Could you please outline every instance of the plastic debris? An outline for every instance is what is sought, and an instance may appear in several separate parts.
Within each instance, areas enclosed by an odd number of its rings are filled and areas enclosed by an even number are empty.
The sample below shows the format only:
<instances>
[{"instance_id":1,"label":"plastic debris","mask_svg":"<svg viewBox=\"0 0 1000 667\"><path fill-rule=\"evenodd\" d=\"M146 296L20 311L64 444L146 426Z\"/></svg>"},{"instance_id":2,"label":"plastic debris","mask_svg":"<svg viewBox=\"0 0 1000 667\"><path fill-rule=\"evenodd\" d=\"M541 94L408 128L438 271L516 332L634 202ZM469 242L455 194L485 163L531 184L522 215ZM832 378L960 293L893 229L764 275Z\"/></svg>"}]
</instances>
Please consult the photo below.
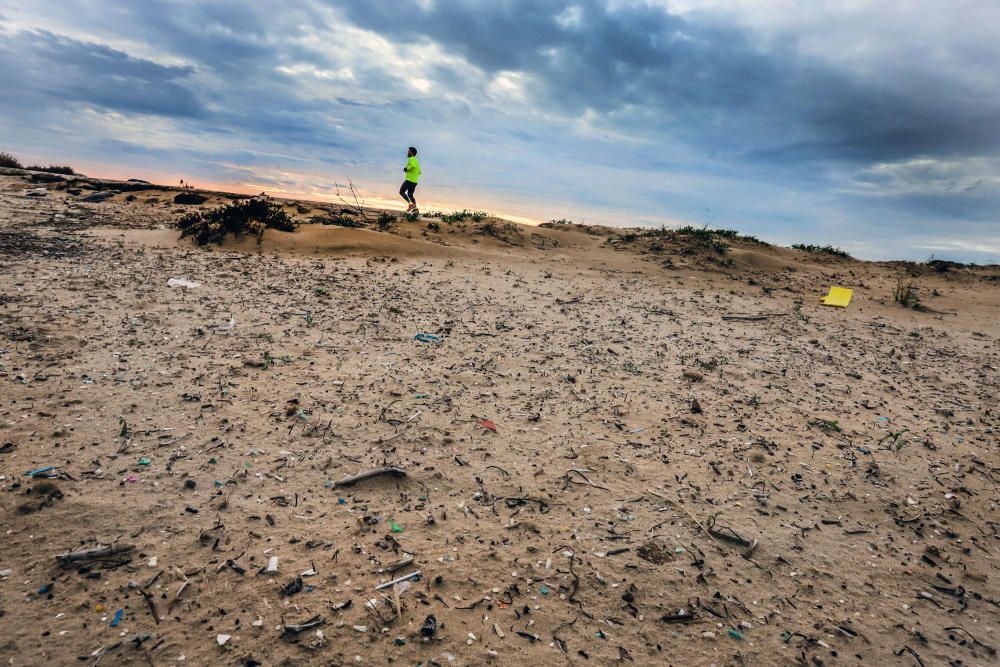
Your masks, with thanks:
<instances>
[{"instance_id":1,"label":"plastic debris","mask_svg":"<svg viewBox=\"0 0 1000 667\"><path fill-rule=\"evenodd\" d=\"M827 295L823 296L820 300L823 305L842 308L846 308L850 303L853 293L853 289L841 287L831 286Z\"/></svg>"},{"instance_id":2,"label":"plastic debris","mask_svg":"<svg viewBox=\"0 0 1000 667\"><path fill-rule=\"evenodd\" d=\"M384 583L377 585L374 590L378 591L390 588L395 585L412 579L419 579L422 573L418 570L411 573Z\"/></svg>"}]
</instances>

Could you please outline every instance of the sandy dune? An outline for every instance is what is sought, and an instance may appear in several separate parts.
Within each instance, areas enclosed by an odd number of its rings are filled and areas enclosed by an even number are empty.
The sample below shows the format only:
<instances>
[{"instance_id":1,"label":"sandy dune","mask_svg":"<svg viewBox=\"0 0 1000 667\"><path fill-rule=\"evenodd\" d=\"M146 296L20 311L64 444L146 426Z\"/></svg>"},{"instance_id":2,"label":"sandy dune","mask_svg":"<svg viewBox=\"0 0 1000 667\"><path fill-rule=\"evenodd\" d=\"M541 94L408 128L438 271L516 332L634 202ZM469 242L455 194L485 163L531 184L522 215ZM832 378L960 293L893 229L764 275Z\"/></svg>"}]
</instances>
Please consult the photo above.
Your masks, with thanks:
<instances>
[{"instance_id":1,"label":"sandy dune","mask_svg":"<svg viewBox=\"0 0 1000 667\"><path fill-rule=\"evenodd\" d=\"M3 428L0 438L0 659L5 664L350 664L653 664L686 665L995 665L1000 626L998 401L1000 269L866 263L733 239L726 254L621 230L400 221L387 232L313 224L203 249L177 239L174 190L123 191L100 203L82 203L61 183L33 184L13 171L0 176L0 370ZM914 282L926 311L903 308L891 298L900 275ZM817 299L834 283L856 289L847 310L822 307ZM402 468L407 477L380 477L341 487L342 478L386 466ZM55 555L105 547L124 549L110 556L61 563ZM305 221L322 212L313 203L287 203ZM170 277L198 282L195 288L167 287ZM433 637L420 634L429 614L437 620ZM398 588L376 586L419 570ZM227 201L216 193L203 207Z\"/></svg>"}]
</instances>

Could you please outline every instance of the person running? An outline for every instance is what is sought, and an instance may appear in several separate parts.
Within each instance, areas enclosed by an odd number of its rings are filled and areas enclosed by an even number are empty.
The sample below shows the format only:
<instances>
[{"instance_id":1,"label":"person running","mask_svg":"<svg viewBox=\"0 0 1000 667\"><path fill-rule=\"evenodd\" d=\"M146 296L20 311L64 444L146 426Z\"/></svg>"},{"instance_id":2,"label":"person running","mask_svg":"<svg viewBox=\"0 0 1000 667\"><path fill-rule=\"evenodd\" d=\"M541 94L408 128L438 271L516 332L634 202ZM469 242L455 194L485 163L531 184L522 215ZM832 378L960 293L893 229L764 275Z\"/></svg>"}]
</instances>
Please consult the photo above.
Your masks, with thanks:
<instances>
[{"instance_id":1,"label":"person running","mask_svg":"<svg viewBox=\"0 0 1000 667\"><path fill-rule=\"evenodd\" d=\"M417 186L421 172L420 165L416 157L417 153L417 149L412 146L408 148L407 156L408 158L406 165L403 169L405 175L405 179L400 188L399 192L402 197L408 204L407 211L417 214L419 213L414 196L414 192Z\"/></svg>"}]
</instances>

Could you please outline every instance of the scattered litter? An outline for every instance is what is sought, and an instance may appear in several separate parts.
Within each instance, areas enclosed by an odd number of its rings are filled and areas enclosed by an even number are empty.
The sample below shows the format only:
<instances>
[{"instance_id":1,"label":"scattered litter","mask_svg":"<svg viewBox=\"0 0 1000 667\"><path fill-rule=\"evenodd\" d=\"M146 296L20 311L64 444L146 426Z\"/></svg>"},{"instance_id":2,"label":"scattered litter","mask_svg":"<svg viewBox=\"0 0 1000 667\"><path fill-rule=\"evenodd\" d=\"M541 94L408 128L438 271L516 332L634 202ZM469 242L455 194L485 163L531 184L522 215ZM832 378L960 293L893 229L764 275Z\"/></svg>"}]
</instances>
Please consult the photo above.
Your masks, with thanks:
<instances>
[{"instance_id":1,"label":"scattered litter","mask_svg":"<svg viewBox=\"0 0 1000 667\"><path fill-rule=\"evenodd\" d=\"M420 634L424 637L432 639L437 630L437 622L436 618L433 614L427 616L420 629Z\"/></svg>"},{"instance_id":2,"label":"scattered litter","mask_svg":"<svg viewBox=\"0 0 1000 667\"><path fill-rule=\"evenodd\" d=\"M829 288L829 293L820 299L821 303L824 305L842 308L846 308L850 302L853 294L853 289L841 287L833 286Z\"/></svg>"},{"instance_id":3,"label":"scattered litter","mask_svg":"<svg viewBox=\"0 0 1000 667\"><path fill-rule=\"evenodd\" d=\"M403 582L415 579L419 579L422 573L418 570L411 573L376 586L374 590L378 591L386 589Z\"/></svg>"},{"instance_id":4,"label":"scattered litter","mask_svg":"<svg viewBox=\"0 0 1000 667\"><path fill-rule=\"evenodd\" d=\"M252 237L220 251L140 247L146 230L177 216L173 188L140 193L109 236L87 232L117 219L117 204L86 207L60 189L41 200L17 198L16 223L2 236L11 275L1 299L0 372L8 381L0 455L5 508L0 584L7 619L21 627L20 656L50 654L52 664L137 662L245 665L332 661L356 664L656 663L756 664L769 655L810 666L840 661L985 664L992 659L988 629L996 625L997 367L993 268L814 261L720 232L731 252L676 244L675 230L611 230L559 222L525 231L490 218L465 224L393 218L380 233L356 233L397 257L315 249L276 254L269 239L248 253ZM887 307L895 272L912 273L925 304L967 309L957 321L920 310ZM835 280L864 291L864 313L841 318L808 302ZM50 246L20 248L36 231L50 241L70 233L82 242L81 258L63 262ZM366 222L341 204L314 203L295 214ZM447 246L415 262L398 248L407 235ZM460 257L468 234L490 236L471 259ZM317 228L281 237L281 244L310 243ZM571 255L544 256L555 241ZM535 230L551 244L529 248Z\"/></svg>"},{"instance_id":5,"label":"scattered litter","mask_svg":"<svg viewBox=\"0 0 1000 667\"><path fill-rule=\"evenodd\" d=\"M282 596L287 597L293 596L303 590L303 581L302 577L298 577L287 583L282 589Z\"/></svg>"},{"instance_id":6,"label":"scattered litter","mask_svg":"<svg viewBox=\"0 0 1000 667\"><path fill-rule=\"evenodd\" d=\"M405 470L395 467L385 467L361 473L360 474L344 478L334 484L335 487L342 487L351 486L359 482L369 479L382 476L391 476L399 478L405 478L406 474Z\"/></svg>"}]
</instances>

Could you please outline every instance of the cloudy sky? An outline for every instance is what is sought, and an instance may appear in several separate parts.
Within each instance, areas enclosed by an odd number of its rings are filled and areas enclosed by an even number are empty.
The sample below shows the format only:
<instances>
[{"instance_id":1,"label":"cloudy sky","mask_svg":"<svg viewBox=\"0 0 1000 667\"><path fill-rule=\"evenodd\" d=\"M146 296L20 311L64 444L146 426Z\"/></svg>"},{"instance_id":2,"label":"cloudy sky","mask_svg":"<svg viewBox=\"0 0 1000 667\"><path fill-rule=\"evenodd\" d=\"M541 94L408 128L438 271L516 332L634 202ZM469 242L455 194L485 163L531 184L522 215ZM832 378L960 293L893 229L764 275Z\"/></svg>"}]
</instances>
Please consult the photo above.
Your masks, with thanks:
<instances>
[{"instance_id":1,"label":"cloudy sky","mask_svg":"<svg viewBox=\"0 0 1000 667\"><path fill-rule=\"evenodd\" d=\"M0 0L0 148L30 161L67 162L90 174L212 184L300 196L329 197L336 184L352 179L372 202L394 200L406 146L418 145L425 174L417 193L423 208L468 207L539 221L555 218L620 225L703 224L740 230L769 240L839 245L861 257L1000 262L1000 2L993 0L580 0L568 2L541 0L289 0L255 3L233 0Z\"/></svg>"}]
</instances>

